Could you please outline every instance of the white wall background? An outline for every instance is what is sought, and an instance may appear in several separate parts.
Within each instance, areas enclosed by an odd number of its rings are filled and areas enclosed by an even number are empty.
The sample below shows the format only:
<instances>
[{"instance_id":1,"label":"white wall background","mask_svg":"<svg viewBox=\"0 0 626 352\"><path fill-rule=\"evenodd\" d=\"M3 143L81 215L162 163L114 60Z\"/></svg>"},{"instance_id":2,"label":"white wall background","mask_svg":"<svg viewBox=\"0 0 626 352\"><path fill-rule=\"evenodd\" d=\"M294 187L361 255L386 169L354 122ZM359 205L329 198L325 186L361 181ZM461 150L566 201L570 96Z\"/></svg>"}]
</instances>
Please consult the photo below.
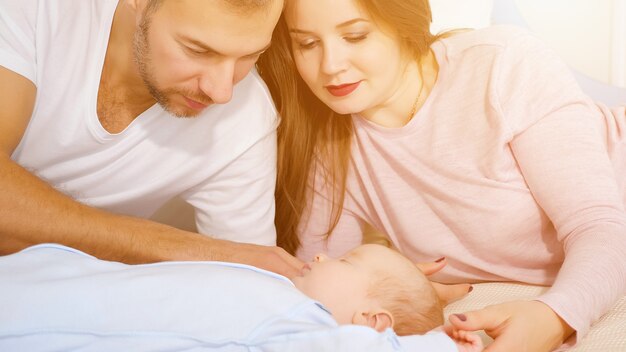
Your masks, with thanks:
<instances>
[{"instance_id":1,"label":"white wall background","mask_svg":"<svg viewBox=\"0 0 626 352\"><path fill-rule=\"evenodd\" d=\"M481 28L489 25L493 0L430 0L433 17L432 32L436 33L445 30L460 28Z\"/></svg>"},{"instance_id":2,"label":"white wall background","mask_svg":"<svg viewBox=\"0 0 626 352\"><path fill-rule=\"evenodd\" d=\"M579 71L600 81L626 88L626 0L515 0L515 4L531 29L557 50L566 62ZM489 26L493 2L502 0L430 0L433 13L433 32L454 28L477 28Z\"/></svg>"}]
</instances>

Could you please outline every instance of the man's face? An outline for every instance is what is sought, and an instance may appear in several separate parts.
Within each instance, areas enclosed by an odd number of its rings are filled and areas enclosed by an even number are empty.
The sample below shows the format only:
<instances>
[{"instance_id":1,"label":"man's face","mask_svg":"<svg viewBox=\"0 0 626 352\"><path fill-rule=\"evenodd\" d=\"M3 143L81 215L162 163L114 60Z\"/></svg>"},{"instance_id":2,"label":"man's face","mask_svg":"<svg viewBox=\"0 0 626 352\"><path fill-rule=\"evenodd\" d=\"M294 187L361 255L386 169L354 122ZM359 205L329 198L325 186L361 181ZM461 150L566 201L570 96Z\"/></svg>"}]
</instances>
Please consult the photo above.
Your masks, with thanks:
<instances>
[{"instance_id":1,"label":"man's face","mask_svg":"<svg viewBox=\"0 0 626 352\"><path fill-rule=\"evenodd\" d=\"M165 1L152 13L144 13L134 39L134 55L141 77L152 95L163 108L173 115L181 117L195 117L210 104L223 104L230 101L234 84L242 80L253 67L260 54L269 46L273 29L276 24L282 8L282 0L275 0L264 8L248 11L236 11L222 0L171 0Z\"/></svg>"}]
</instances>

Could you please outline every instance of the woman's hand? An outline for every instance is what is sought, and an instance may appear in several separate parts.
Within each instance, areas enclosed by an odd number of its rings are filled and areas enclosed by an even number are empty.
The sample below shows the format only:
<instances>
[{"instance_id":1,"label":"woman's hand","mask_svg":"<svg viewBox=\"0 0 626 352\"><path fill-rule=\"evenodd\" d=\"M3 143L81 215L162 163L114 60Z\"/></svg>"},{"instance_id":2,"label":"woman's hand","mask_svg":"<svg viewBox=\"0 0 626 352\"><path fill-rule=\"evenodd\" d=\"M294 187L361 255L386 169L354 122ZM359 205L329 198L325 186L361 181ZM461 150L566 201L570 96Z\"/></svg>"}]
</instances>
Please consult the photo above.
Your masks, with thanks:
<instances>
[{"instance_id":1,"label":"woman's hand","mask_svg":"<svg viewBox=\"0 0 626 352\"><path fill-rule=\"evenodd\" d=\"M469 284L456 284L450 285L431 282L438 295L440 300L444 306L462 298L472 290L472 286ZM432 262L415 264L426 276L431 275L441 270L447 263L446 258L444 257Z\"/></svg>"},{"instance_id":2,"label":"woman's hand","mask_svg":"<svg viewBox=\"0 0 626 352\"><path fill-rule=\"evenodd\" d=\"M490 352L506 352L515 351L546 352L554 350L562 344L564 340L575 331L567 324L547 305L539 301L514 301L485 307L480 310L450 316L449 321L455 329L468 331L483 330L495 341L484 350Z\"/></svg>"}]
</instances>

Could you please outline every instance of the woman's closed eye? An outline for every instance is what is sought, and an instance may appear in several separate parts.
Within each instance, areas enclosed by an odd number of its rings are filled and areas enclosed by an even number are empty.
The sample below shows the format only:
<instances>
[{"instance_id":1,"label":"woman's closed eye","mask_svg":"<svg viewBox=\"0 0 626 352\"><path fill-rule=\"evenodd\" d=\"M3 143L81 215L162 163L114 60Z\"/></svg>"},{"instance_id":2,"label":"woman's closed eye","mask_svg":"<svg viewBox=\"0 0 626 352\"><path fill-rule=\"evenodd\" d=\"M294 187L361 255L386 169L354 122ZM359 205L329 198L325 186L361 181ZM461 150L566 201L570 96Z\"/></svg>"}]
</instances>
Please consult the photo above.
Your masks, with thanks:
<instances>
[{"instance_id":1,"label":"woman's closed eye","mask_svg":"<svg viewBox=\"0 0 626 352\"><path fill-rule=\"evenodd\" d=\"M344 36L344 40L350 43L358 43L368 38L368 34L355 34L353 35Z\"/></svg>"},{"instance_id":2,"label":"woman's closed eye","mask_svg":"<svg viewBox=\"0 0 626 352\"><path fill-rule=\"evenodd\" d=\"M309 50L314 48L318 46L320 40L311 39L307 40L296 41L297 45L300 50ZM363 34L352 34L343 36L343 40L349 43L359 43L367 39L368 35L367 32Z\"/></svg>"},{"instance_id":3,"label":"woman's closed eye","mask_svg":"<svg viewBox=\"0 0 626 352\"><path fill-rule=\"evenodd\" d=\"M298 41L297 44L298 48L302 50L305 50L312 49L317 46L318 42L318 40L314 40L312 39L310 40Z\"/></svg>"}]
</instances>

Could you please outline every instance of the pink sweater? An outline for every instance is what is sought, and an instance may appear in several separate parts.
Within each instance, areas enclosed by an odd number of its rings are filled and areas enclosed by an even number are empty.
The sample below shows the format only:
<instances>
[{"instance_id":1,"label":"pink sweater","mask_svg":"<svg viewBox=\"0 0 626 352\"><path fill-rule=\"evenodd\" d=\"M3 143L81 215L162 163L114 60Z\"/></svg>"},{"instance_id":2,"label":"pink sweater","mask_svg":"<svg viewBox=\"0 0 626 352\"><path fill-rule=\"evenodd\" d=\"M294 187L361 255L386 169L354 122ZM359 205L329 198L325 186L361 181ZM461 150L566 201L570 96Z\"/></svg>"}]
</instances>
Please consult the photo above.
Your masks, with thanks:
<instances>
[{"instance_id":1,"label":"pink sweater","mask_svg":"<svg viewBox=\"0 0 626 352\"><path fill-rule=\"evenodd\" d=\"M328 195L319 172L315 177L315 195L310 214L303 219L300 228L302 246L297 255L307 261L319 251L338 256L361 243L363 224L368 223L386 234L400 251L417 263L446 255L449 265L432 279L441 282L513 281L553 286L540 300L549 305L578 332L578 339L586 333L591 323L600 317L626 291L626 213L624 209L626 178L626 114L624 108L611 111L594 104L579 89L566 66L548 49L528 33L509 27L494 27L460 34L436 42L433 47L440 69L437 81L426 103L408 124L401 128L384 128L353 115L355 130L346 199L339 224L327 242L322 235L328 228L330 207L326 200Z\"/></svg>"}]
</instances>

